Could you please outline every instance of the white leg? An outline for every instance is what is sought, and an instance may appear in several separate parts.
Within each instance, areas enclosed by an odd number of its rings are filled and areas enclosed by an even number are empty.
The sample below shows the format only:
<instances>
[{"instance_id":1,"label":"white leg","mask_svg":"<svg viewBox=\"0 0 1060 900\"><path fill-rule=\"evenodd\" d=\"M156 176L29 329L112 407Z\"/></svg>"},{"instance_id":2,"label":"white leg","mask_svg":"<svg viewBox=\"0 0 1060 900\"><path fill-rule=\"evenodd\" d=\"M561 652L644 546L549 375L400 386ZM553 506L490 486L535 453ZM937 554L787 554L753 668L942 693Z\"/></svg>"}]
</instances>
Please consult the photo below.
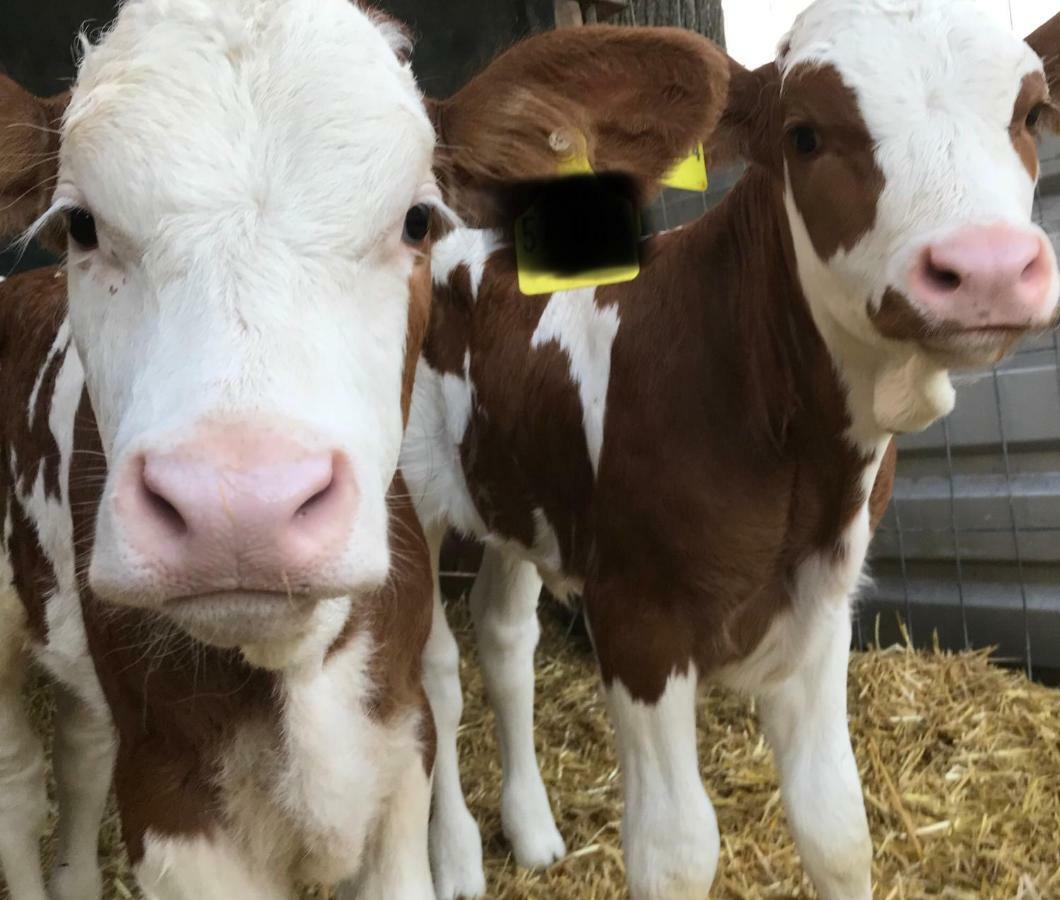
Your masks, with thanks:
<instances>
[{"instance_id":1,"label":"white leg","mask_svg":"<svg viewBox=\"0 0 1060 900\"><path fill-rule=\"evenodd\" d=\"M482 846L478 826L467 807L460 781L457 736L463 705L459 673L459 654L455 639L447 623L438 582L439 551L445 531L436 529L427 533L434 577L434 607L431 633L424 654L424 683L434 718L437 736L437 748L433 780L433 810L430 822L430 858L435 888L439 900L480 897L485 894L485 878L482 857Z\"/></svg>"},{"instance_id":2,"label":"white leg","mask_svg":"<svg viewBox=\"0 0 1060 900\"><path fill-rule=\"evenodd\" d=\"M672 674L659 700L651 705L634 699L617 678L607 691L608 706L615 733L624 782L625 806L622 825L622 839L632 900L705 900L713 882L720 850L720 838L714 809L702 785L698 767L695 714L697 679L693 667L685 675Z\"/></svg>"},{"instance_id":3,"label":"white leg","mask_svg":"<svg viewBox=\"0 0 1060 900\"><path fill-rule=\"evenodd\" d=\"M337 900L435 900L428 854L428 820L430 813L431 785L418 754L410 762L380 821L379 829L370 842L364 858L364 870L354 883L343 885L336 894Z\"/></svg>"},{"instance_id":4,"label":"white leg","mask_svg":"<svg viewBox=\"0 0 1060 900\"><path fill-rule=\"evenodd\" d=\"M11 900L46 900L39 850L39 839L45 827L47 811L44 759L41 745L28 720L21 695L28 659L24 649L22 628L13 624L14 613L6 602L0 601L0 611L8 621L0 622L0 866ZM17 597L14 602L20 615L22 609Z\"/></svg>"},{"instance_id":5,"label":"white leg","mask_svg":"<svg viewBox=\"0 0 1060 900\"><path fill-rule=\"evenodd\" d=\"M111 783L116 747L114 732L108 710L93 708L60 685L57 690L53 759L58 801L58 834L56 859L49 886L49 892L53 900L98 900L103 889L98 864L98 835Z\"/></svg>"},{"instance_id":6,"label":"white leg","mask_svg":"<svg viewBox=\"0 0 1060 900\"><path fill-rule=\"evenodd\" d=\"M258 871L245 860L223 833L217 832L208 836L203 835L184 838L164 838L147 834L143 858L135 869L137 880L146 900L291 900L292 892L289 887L278 884L270 874Z\"/></svg>"},{"instance_id":7,"label":"white leg","mask_svg":"<svg viewBox=\"0 0 1060 900\"><path fill-rule=\"evenodd\" d=\"M762 728L775 753L780 774L783 801L803 863L823 900L869 900L871 896L871 871L872 845L865 814L859 777L848 734L846 696L846 681L851 629L849 608L844 603L834 615L822 618L821 651L808 654L805 666L759 699L759 714Z\"/></svg>"},{"instance_id":8,"label":"white leg","mask_svg":"<svg viewBox=\"0 0 1060 900\"><path fill-rule=\"evenodd\" d=\"M533 565L488 547L469 599L475 624L478 651L489 703L494 711L502 760L503 781L501 803L502 825L519 865L533 868L546 867L566 854L566 847L556 827L539 769L534 742L534 654L540 632L536 611L542 583Z\"/></svg>"}]
</instances>

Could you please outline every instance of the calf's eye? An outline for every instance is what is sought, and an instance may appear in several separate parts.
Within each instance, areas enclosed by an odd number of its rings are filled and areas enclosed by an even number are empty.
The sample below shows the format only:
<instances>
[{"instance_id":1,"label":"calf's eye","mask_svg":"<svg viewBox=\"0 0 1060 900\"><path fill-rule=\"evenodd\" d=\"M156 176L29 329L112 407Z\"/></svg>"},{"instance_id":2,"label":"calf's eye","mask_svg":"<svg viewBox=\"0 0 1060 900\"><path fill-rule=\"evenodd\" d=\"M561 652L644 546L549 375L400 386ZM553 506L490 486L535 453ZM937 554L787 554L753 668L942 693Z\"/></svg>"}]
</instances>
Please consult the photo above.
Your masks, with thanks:
<instances>
[{"instance_id":1,"label":"calf's eye","mask_svg":"<svg viewBox=\"0 0 1060 900\"><path fill-rule=\"evenodd\" d=\"M815 129L810 126L803 125L799 125L791 128L789 132L789 137L796 152L800 155L805 156L809 156L815 153L819 149L820 143L819 137Z\"/></svg>"},{"instance_id":2,"label":"calf's eye","mask_svg":"<svg viewBox=\"0 0 1060 900\"><path fill-rule=\"evenodd\" d=\"M403 233L403 240L409 244L417 244L422 243L429 233L431 221L431 208L425 204L418 204L409 209L405 218Z\"/></svg>"},{"instance_id":3,"label":"calf's eye","mask_svg":"<svg viewBox=\"0 0 1060 900\"><path fill-rule=\"evenodd\" d=\"M1026 127L1032 130L1036 128L1044 110L1044 104L1037 104L1028 112L1025 121Z\"/></svg>"},{"instance_id":4,"label":"calf's eye","mask_svg":"<svg viewBox=\"0 0 1060 900\"><path fill-rule=\"evenodd\" d=\"M69 235L72 241L82 249L87 250L95 249L98 245L98 241L95 222L92 214L83 208L77 207L68 211L67 216Z\"/></svg>"}]
</instances>

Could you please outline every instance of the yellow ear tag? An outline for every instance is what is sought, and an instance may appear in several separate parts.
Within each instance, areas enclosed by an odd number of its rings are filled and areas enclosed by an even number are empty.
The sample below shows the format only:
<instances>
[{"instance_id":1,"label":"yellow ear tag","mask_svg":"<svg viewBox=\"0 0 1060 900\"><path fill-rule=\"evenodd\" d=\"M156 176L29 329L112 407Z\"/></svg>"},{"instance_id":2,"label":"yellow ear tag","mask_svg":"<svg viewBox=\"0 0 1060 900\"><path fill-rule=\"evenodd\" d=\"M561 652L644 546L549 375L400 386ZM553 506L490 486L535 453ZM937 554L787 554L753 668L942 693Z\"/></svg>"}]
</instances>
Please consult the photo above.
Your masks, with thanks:
<instances>
[{"instance_id":1,"label":"yellow ear tag","mask_svg":"<svg viewBox=\"0 0 1060 900\"><path fill-rule=\"evenodd\" d=\"M515 246L519 288L524 295L538 295L632 281L640 274L639 255L640 220L635 204L620 188L616 179L594 174L587 155L586 142L580 132L571 136L558 131L550 137L550 145L559 157L556 171L558 179L541 184L530 207L515 223Z\"/></svg>"},{"instance_id":2,"label":"yellow ear tag","mask_svg":"<svg viewBox=\"0 0 1060 900\"><path fill-rule=\"evenodd\" d=\"M546 223L548 212L537 202L515 222L516 257L519 289L524 295L533 296L583 288L623 283L636 279L640 273L637 239L640 231L639 219L631 201L616 196L616 212L625 222L624 229L632 238L618 258L605 261L588 261L585 267L558 266L552 258L554 254L548 244L561 239L548 233L549 229Z\"/></svg>"},{"instance_id":3,"label":"yellow ear tag","mask_svg":"<svg viewBox=\"0 0 1060 900\"><path fill-rule=\"evenodd\" d=\"M678 189L690 191L703 191L707 190L709 183L702 143L698 143L689 155L674 165L661 180L662 185Z\"/></svg>"}]
</instances>

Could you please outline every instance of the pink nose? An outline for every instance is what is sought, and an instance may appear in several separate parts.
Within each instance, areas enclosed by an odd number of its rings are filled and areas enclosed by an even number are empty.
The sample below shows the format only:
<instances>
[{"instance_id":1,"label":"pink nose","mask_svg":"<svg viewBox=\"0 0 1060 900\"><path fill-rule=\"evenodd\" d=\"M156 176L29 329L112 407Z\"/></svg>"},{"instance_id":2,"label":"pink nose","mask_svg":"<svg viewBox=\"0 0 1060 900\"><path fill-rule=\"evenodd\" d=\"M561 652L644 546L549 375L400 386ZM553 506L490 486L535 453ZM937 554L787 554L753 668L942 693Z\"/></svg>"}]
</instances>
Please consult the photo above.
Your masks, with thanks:
<instances>
[{"instance_id":1,"label":"pink nose","mask_svg":"<svg viewBox=\"0 0 1060 900\"><path fill-rule=\"evenodd\" d=\"M1051 246L1042 231L1003 225L966 227L945 239L931 244L922 251L910 271L910 298L937 319L969 328L994 327L1022 327L1048 324L1056 304L1056 258Z\"/></svg>"},{"instance_id":2,"label":"pink nose","mask_svg":"<svg viewBox=\"0 0 1060 900\"><path fill-rule=\"evenodd\" d=\"M148 565L164 573L173 593L180 596L238 589L300 593L312 592L317 574L341 549L352 526L358 495L352 471L343 455L333 452L314 452L279 434L229 427L218 427L197 433L195 440L166 453L149 453L132 462L119 483L114 503L127 535Z\"/></svg>"}]
</instances>

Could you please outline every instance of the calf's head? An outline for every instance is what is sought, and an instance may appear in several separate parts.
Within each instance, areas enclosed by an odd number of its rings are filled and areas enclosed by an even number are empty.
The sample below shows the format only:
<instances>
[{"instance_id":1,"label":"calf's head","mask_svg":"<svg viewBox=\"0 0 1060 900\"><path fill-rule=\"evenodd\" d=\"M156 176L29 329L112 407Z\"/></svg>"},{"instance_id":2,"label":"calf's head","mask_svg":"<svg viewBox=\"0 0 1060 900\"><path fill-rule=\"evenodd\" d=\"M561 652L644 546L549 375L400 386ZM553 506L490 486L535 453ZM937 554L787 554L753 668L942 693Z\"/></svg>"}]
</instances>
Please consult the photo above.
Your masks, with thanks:
<instances>
[{"instance_id":1,"label":"calf's head","mask_svg":"<svg viewBox=\"0 0 1060 900\"><path fill-rule=\"evenodd\" d=\"M648 185L721 116L724 89L705 104L697 86L727 77L726 61L709 42L685 33L608 29L541 36L512 49L445 104L426 102L417 91L398 27L343 0L129 0L98 45L87 47L63 122L61 158L51 212L66 219L68 234L69 319L108 463L88 576L94 591L105 601L157 610L208 643L254 649L261 660L330 626L341 603L377 589L401 560L401 534L390 529L388 510L418 351L428 316L430 237L443 206L433 170L438 169L465 212L487 222L499 207L487 199L506 180L550 176L559 163L549 138L558 128L578 128L597 158L608 146L618 168L634 167ZM628 115L641 105L640 83L652 112ZM573 57L590 63L569 74L565 64Z\"/></svg>"},{"instance_id":2,"label":"calf's head","mask_svg":"<svg viewBox=\"0 0 1060 900\"><path fill-rule=\"evenodd\" d=\"M925 360L942 368L995 362L1020 334L1054 324L1059 287L1055 254L1046 234L1030 219L1038 171L1036 136L1056 115L1042 61L1060 53L1055 29L1038 32L1033 48L962 0L818 0L798 18L773 63L751 73L736 68L725 125L736 132L746 154L781 178L799 275L821 329L842 336L865 359L914 347Z\"/></svg>"}]
</instances>

